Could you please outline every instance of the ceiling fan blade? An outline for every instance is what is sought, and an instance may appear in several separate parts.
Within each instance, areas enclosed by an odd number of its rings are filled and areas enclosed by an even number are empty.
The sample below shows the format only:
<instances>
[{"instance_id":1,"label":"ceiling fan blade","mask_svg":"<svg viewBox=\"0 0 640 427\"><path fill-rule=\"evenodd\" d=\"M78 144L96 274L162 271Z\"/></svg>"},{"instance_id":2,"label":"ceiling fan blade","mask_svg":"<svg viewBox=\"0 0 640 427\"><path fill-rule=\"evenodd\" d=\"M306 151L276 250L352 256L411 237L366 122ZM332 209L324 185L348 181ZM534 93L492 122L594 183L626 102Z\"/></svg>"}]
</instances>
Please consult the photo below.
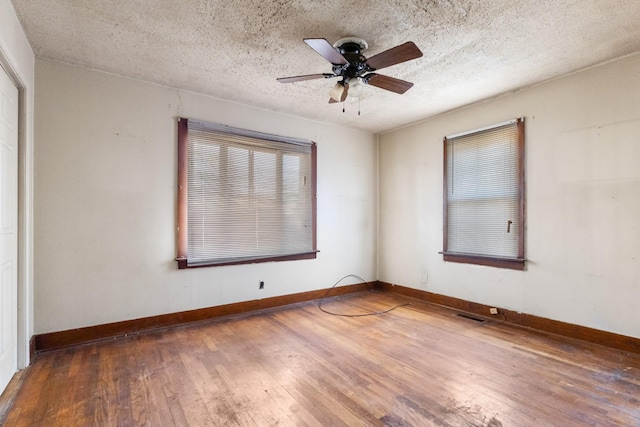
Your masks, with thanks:
<instances>
[{"instance_id":1,"label":"ceiling fan blade","mask_svg":"<svg viewBox=\"0 0 640 427\"><path fill-rule=\"evenodd\" d=\"M330 97L329 100L329 104L336 103L337 103L339 102Z\"/></svg>"},{"instance_id":2,"label":"ceiling fan blade","mask_svg":"<svg viewBox=\"0 0 640 427\"><path fill-rule=\"evenodd\" d=\"M304 39L304 42L308 45L324 58L331 63L335 65L343 65L349 62L325 39Z\"/></svg>"},{"instance_id":3,"label":"ceiling fan blade","mask_svg":"<svg viewBox=\"0 0 640 427\"><path fill-rule=\"evenodd\" d=\"M289 77L277 78L277 81L284 83L288 83L300 81L316 79L323 78L328 78L337 77L336 75L328 73L319 73L321 74L316 74L296 76Z\"/></svg>"},{"instance_id":4,"label":"ceiling fan blade","mask_svg":"<svg viewBox=\"0 0 640 427\"><path fill-rule=\"evenodd\" d=\"M361 79L367 84L400 94L404 93L413 86L413 83L399 79L383 75L373 73L369 73Z\"/></svg>"},{"instance_id":5,"label":"ceiling fan blade","mask_svg":"<svg viewBox=\"0 0 640 427\"><path fill-rule=\"evenodd\" d=\"M367 63L372 70L378 70L382 68L390 66L421 57L423 54L417 46L412 42L410 41L390 49L373 56L373 57L367 59Z\"/></svg>"}]
</instances>

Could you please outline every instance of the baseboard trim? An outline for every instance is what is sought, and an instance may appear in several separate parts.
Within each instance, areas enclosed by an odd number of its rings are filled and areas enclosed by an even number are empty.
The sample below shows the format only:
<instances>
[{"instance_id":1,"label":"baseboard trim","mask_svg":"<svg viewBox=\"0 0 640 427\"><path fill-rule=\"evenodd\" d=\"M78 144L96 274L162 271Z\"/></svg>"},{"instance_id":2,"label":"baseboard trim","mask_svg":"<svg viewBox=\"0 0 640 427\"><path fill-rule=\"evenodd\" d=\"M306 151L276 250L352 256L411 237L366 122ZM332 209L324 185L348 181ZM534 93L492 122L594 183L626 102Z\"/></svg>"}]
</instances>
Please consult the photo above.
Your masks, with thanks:
<instances>
[{"instance_id":1,"label":"baseboard trim","mask_svg":"<svg viewBox=\"0 0 640 427\"><path fill-rule=\"evenodd\" d=\"M631 353L640 354L640 339L587 327L544 318L533 315L496 307L499 311L498 319L505 322L534 329L601 345ZM489 310L492 306L473 302L443 295L384 282L378 282L377 287L381 290L400 294L410 297L462 311L486 317L492 317Z\"/></svg>"},{"instance_id":2,"label":"baseboard trim","mask_svg":"<svg viewBox=\"0 0 640 427\"><path fill-rule=\"evenodd\" d=\"M99 325L36 335L30 341L30 359L32 363L39 353L109 339L114 339L160 329L165 329L186 324L223 317L243 314L321 299L326 296L337 296L377 288L383 291L395 293L469 313L487 317L493 317L488 313L491 306L399 285L379 281L336 287L328 294L326 289L312 291L224 305ZM534 329L601 345L640 355L640 339L582 326L544 318L497 307L500 314L498 319L507 323Z\"/></svg>"},{"instance_id":3,"label":"baseboard trim","mask_svg":"<svg viewBox=\"0 0 640 427\"><path fill-rule=\"evenodd\" d=\"M136 334L202 321L223 317L243 314L321 299L326 296L332 297L367 290L376 286L378 282L370 282L358 284L342 286L330 289L324 289L243 302L154 316L99 325L36 335L34 350L35 355L43 352L110 339L114 339Z\"/></svg>"},{"instance_id":4,"label":"baseboard trim","mask_svg":"<svg viewBox=\"0 0 640 427\"><path fill-rule=\"evenodd\" d=\"M30 364L35 360L36 354L36 337L32 335L29 341L29 364Z\"/></svg>"}]
</instances>

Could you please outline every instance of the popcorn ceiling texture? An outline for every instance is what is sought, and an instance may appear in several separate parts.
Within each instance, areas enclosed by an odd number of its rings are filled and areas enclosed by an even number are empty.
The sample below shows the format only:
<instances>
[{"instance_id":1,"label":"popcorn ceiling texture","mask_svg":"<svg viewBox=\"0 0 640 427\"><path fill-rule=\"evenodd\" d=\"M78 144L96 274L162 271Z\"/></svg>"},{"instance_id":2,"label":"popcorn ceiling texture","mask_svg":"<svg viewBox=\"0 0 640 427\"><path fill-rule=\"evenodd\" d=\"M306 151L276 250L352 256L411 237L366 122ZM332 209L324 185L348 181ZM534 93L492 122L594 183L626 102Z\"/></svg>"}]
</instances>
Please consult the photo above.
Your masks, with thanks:
<instances>
[{"instance_id":1,"label":"popcorn ceiling texture","mask_svg":"<svg viewBox=\"0 0 640 427\"><path fill-rule=\"evenodd\" d=\"M209 0L52 0L46 1L12 0L37 57L108 72L322 121L336 123L372 132L389 130L458 107L635 52L640 51L640 1L600 0L357 0L348 2L332 0L237 0L233 1ZM369 43L368 57L407 41L414 41L424 53L423 58L383 69L380 73L416 83L406 94L400 95L369 86L361 99L362 116L357 115L357 105L347 102L345 114L341 104L328 104L328 91L337 80L316 80L285 84L275 82L277 77L330 72L330 64L303 43L303 38L325 38L331 43L345 36L357 36Z\"/></svg>"}]
</instances>

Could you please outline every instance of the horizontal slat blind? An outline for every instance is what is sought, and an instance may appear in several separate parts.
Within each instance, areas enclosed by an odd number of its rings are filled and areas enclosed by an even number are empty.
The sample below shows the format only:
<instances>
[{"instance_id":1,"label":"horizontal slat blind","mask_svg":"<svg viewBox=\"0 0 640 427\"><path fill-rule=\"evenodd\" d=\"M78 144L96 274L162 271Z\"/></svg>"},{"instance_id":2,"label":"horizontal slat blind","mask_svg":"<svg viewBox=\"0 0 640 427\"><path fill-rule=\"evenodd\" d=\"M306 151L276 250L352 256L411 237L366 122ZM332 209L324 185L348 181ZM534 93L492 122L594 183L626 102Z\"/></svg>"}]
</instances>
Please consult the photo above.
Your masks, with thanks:
<instances>
[{"instance_id":1,"label":"horizontal slat blind","mask_svg":"<svg viewBox=\"0 0 640 427\"><path fill-rule=\"evenodd\" d=\"M188 121L188 264L207 263L224 263L313 252L313 216L311 174L312 170L311 144L291 143L211 130L199 123Z\"/></svg>"},{"instance_id":2,"label":"horizontal slat blind","mask_svg":"<svg viewBox=\"0 0 640 427\"><path fill-rule=\"evenodd\" d=\"M446 144L447 154L447 243L446 252L510 258L516 258L518 254L519 216L518 179L518 133L517 122L499 127L448 139Z\"/></svg>"}]
</instances>

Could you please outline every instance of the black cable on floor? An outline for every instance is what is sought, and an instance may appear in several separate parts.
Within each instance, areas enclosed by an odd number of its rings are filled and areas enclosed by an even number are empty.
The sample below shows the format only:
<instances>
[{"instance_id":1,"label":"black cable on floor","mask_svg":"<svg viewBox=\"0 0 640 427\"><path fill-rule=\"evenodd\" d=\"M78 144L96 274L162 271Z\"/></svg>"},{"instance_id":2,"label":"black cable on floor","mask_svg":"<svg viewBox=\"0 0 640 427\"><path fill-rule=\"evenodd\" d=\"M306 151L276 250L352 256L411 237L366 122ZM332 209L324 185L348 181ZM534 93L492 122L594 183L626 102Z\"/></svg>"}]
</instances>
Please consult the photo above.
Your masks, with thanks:
<instances>
[{"instance_id":1,"label":"black cable on floor","mask_svg":"<svg viewBox=\"0 0 640 427\"><path fill-rule=\"evenodd\" d=\"M410 305L409 303L400 304L383 311L372 312L368 313L356 314L344 314L331 312L323 308L322 305L325 300L328 296L331 291L346 278L353 277L359 280L363 283L368 285L370 291L372 291L371 287L365 280L358 276L354 274L348 274L337 281L332 287L328 289L324 297L320 300L318 304L318 308L325 313L336 316L347 317L359 317L379 315L388 313L397 308Z\"/></svg>"}]
</instances>

